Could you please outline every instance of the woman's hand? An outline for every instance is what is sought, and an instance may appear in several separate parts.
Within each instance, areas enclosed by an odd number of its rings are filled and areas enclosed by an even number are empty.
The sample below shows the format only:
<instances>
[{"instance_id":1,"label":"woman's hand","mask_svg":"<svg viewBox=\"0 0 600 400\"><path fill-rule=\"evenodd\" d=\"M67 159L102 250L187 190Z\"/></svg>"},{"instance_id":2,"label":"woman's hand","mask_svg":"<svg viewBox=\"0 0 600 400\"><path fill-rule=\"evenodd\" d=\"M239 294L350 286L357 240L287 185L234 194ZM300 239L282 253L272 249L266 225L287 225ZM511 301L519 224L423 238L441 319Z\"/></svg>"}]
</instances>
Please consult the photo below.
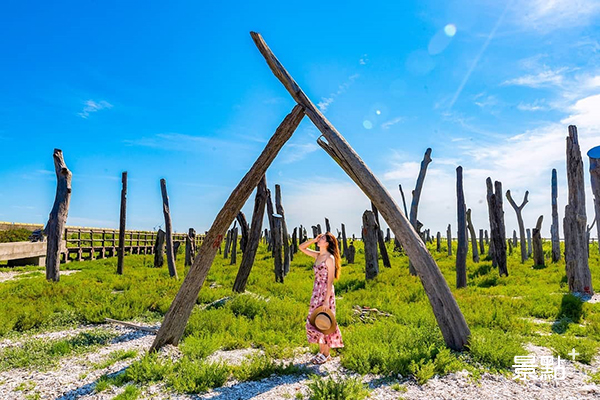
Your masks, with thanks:
<instances>
[{"instance_id":1,"label":"woman's hand","mask_svg":"<svg viewBox=\"0 0 600 400\"><path fill-rule=\"evenodd\" d=\"M313 242L316 242L314 243L318 242L323 235L323 233L319 233L313 240Z\"/></svg>"}]
</instances>

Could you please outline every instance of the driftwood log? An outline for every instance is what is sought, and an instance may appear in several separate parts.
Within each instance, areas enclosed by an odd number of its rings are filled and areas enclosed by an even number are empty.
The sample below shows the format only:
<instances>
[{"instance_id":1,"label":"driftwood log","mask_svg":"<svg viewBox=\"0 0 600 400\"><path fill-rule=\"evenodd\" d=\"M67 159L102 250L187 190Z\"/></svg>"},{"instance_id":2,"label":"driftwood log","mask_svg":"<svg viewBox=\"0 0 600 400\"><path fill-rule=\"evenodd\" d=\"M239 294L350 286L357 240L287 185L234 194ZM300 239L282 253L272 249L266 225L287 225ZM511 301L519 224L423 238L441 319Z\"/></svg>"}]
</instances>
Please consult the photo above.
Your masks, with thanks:
<instances>
[{"instance_id":1,"label":"driftwood log","mask_svg":"<svg viewBox=\"0 0 600 400\"><path fill-rule=\"evenodd\" d=\"M167 263L170 276L178 279L176 268L173 245L172 230L170 211L165 179L161 179L160 181L162 197L163 201L163 212L165 220L166 248Z\"/></svg>"},{"instance_id":2,"label":"driftwood log","mask_svg":"<svg viewBox=\"0 0 600 400\"><path fill-rule=\"evenodd\" d=\"M568 191L568 203L565 207L565 215L563 221L563 227L565 239L565 253L566 273L570 293L580 293L593 294L593 289L587 254L588 243L586 236L586 224L585 191L583 171L583 166L576 127L571 124L568 128L569 135L567 138L566 155Z\"/></svg>"},{"instance_id":3,"label":"driftwood log","mask_svg":"<svg viewBox=\"0 0 600 400\"><path fill-rule=\"evenodd\" d=\"M253 165L228 198L205 237L194 261L166 315L156 338L151 347L151 351L155 351L167 344L177 345L183 334L186 325L203 283L212 264L218 247L227 228L245 203L273 160L295 130L304 116L304 112L302 106L295 106L291 113L287 115Z\"/></svg>"},{"instance_id":4,"label":"driftwood log","mask_svg":"<svg viewBox=\"0 0 600 400\"><path fill-rule=\"evenodd\" d=\"M127 173L126 171L122 173L122 188L121 192L120 213L119 235L119 239L117 253L118 253L117 266L117 274L123 275L123 269L125 245L126 214L127 183Z\"/></svg>"},{"instance_id":5,"label":"driftwood log","mask_svg":"<svg viewBox=\"0 0 600 400\"><path fill-rule=\"evenodd\" d=\"M255 258L260 238L260 234L262 229L262 225L267 197L267 191L266 176L263 175L257 187L253 212L247 247L247 251L243 253L242 259L233 287L233 291L240 293L244 292Z\"/></svg>"},{"instance_id":6,"label":"driftwood log","mask_svg":"<svg viewBox=\"0 0 600 400\"><path fill-rule=\"evenodd\" d=\"M524 199L521 205L517 206L513 199L511 195L510 190L507 190L506 195L509 202L515 211L517 217L519 229L520 242L521 258L521 263L528 259L526 244L525 231L523 219L522 214L522 210L524 206L528 203L528 191L525 192ZM517 246L515 242L513 242L513 246ZM514 236L516 240L516 232Z\"/></svg>"},{"instance_id":7,"label":"driftwood log","mask_svg":"<svg viewBox=\"0 0 600 400\"><path fill-rule=\"evenodd\" d=\"M458 166L456 169L457 178L456 182L457 200L457 223L458 229L457 238L458 242L456 260L456 287L459 288L466 287L466 260L468 248L467 238L466 207L464 197L462 173L462 166Z\"/></svg>"},{"instance_id":8,"label":"driftwood log","mask_svg":"<svg viewBox=\"0 0 600 400\"><path fill-rule=\"evenodd\" d=\"M550 230L551 230L552 254L552 262L559 262L561 255L560 249L559 228L559 222L558 211L557 198L558 194L557 183L557 173L556 169L552 169L551 188L552 210L552 222Z\"/></svg>"},{"instance_id":9,"label":"driftwood log","mask_svg":"<svg viewBox=\"0 0 600 400\"><path fill-rule=\"evenodd\" d=\"M533 251L534 265L541 266L545 266L544 254L542 245L541 230L543 215L541 215L536 222L536 226L533 230Z\"/></svg>"},{"instance_id":10,"label":"driftwood log","mask_svg":"<svg viewBox=\"0 0 600 400\"><path fill-rule=\"evenodd\" d=\"M53 158L57 182L57 186L54 204L49 216L44 232L47 236L46 261L45 259L46 279L50 281L58 282L60 277L60 258L62 239L68 215L72 188L71 187L72 173L67 167L63 157L62 150L55 148L53 152Z\"/></svg>"},{"instance_id":11,"label":"driftwood log","mask_svg":"<svg viewBox=\"0 0 600 400\"><path fill-rule=\"evenodd\" d=\"M363 214L363 230L364 244L365 266L365 277L367 280L376 278L379 272L378 265L378 253L377 249L378 243L377 232L379 229L372 211L366 210Z\"/></svg>"}]
</instances>

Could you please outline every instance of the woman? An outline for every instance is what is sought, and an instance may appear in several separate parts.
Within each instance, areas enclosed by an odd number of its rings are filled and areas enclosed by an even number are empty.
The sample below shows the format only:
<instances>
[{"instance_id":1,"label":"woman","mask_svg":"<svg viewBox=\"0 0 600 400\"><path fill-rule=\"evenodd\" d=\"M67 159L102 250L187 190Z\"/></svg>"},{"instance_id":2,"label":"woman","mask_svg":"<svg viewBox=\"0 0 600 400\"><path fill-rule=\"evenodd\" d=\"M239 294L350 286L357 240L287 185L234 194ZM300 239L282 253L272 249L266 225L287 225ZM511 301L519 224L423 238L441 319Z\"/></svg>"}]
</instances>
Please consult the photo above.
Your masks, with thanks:
<instances>
[{"instance_id":1,"label":"woman","mask_svg":"<svg viewBox=\"0 0 600 400\"><path fill-rule=\"evenodd\" d=\"M329 231L324 234L319 234L316 238L307 241L299 245L300 250L304 253L314 258L313 270L315 273L315 277L309 311L306 321L306 328L307 338L309 343L318 343L321 351L310 361L311 363L320 364L330 360L330 348L339 348L344 346L338 325L335 331L326 335L321 332L309 322L309 318L314 309L320 306L328 307L335 314L335 294L333 284L334 278L339 279L341 267L341 260L337 240ZM307 248L315 242L318 246L320 251L315 251Z\"/></svg>"}]
</instances>

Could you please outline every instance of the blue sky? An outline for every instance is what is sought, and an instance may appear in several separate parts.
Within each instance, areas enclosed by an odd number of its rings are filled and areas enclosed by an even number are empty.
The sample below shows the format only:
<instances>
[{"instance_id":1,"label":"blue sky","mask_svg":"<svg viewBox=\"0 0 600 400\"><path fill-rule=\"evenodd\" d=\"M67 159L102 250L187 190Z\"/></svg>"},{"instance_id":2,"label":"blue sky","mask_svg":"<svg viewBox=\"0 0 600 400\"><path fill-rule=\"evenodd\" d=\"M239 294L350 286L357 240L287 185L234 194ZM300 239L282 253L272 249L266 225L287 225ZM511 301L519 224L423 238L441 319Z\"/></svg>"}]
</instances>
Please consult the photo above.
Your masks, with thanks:
<instances>
[{"instance_id":1,"label":"blue sky","mask_svg":"<svg viewBox=\"0 0 600 400\"><path fill-rule=\"evenodd\" d=\"M508 1L411 2L305 2L301 6L279 2L60 2L6 2L0 15L0 33L3 61L0 65L0 140L4 153L0 174L0 221L45 223L54 200L55 184L52 149L61 148L74 179L68 225L118 227L121 171L129 172L128 229L151 229L163 225L159 179L166 178L175 231L206 231L227 197L257 157L281 120L295 104L268 68L249 36L251 30L260 32L285 67L401 204L398 184L402 184L408 203L426 147L433 149L419 209L419 218L432 232L445 231L449 222L456 232L456 166L463 166L466 204L472 209L475 228L488 228L484 179L500 180L519 204L528 189L530 202L523 211L526 227L533 227L539 215L544 215L543 237L550 237L550 169L558 168L560 233L566 200L565 139L569 123L578 125L585 170L588 222L594 217L586 151L600 143L600 4L593 1ZM289 226L323 224L327 215L335 228L343 221L351 232L359 234L362 212L369 207L369 200L315 142L319 134L306 117L267 172L267 182L272 191L280 183ZM517 227L515 213L505 201L507 234ZM254 193L243 209L250 220Z\"/></svg>"}]
</instances>

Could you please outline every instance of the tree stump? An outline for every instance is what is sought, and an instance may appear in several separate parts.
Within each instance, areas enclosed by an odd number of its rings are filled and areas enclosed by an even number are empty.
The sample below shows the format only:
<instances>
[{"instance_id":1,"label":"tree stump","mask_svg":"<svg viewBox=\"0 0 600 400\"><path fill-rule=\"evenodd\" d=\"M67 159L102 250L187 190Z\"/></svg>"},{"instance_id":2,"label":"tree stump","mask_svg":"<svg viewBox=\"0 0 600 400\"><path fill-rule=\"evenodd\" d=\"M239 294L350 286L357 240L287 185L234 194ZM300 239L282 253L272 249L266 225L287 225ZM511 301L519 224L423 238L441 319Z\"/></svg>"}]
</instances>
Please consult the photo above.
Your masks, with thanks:
<instances>
[{"instance_id":1,"label":"tree stump","mask_svg":"<svg viewBox=\"0 0 600 400\"><path fill-rule=\"evenodd\" d=\"M62 150L55 148L53 152L53 158L57 182L57 186L54 204L49 216L44 232L47 237L46 258L45 262L46 276L46 280L58 282L60 277L60 259L62 239L65 228L69 208L72 189L71 187L72 173L67 167L63 157Z\"/></svg>"},{"instance_id":2,"label":"tree stump","mask_svg":"<svg viewBox=\"0 0 600 400\"><path fill-rule=\"evenodd\" d=\"M378 265L378 252L377 248L378 244L378 240L377 236L378 226L375 219L374 213L367 209L363 214L363 232L364 244L365 266L365 276L367 280L376 278L379 272Z\"/></svg>"},{"instance_id":3,"label":"tree stump","mask_svg":"<svg viewBox=\"0 0 600 400\"><path fill-rule=\"evenodd\" d=\"M557 200L558 193L557 186L557 172L555 168L552 171L551 187L552 209L551 240L552 244L552 262L558 262L560 259L560 249L559 228L559 224Z\"/></svg>"},{"instance_id":4,"label":"tree stump","mask_svg":"<svg viewBox=\"0 0 600 400\"><path fill-rule=\"evenodd\" d=\"M162 268L164 261L164 252L165 236L165 232L160 228L157 233L156 240L154 246L154 268Z\"/></svg>"},{"instance_id":5,"label":"tree stump","mask_svg":"<svg viewBox=\"0 0 600 400\"><path fill-rule=\"evenodd\" d=\"M475 234L475 230L472 223L471 216L471 209L469 208L466 213L467 225L468 230L470 234L471 245L472 249L472 256L473 262L477 263L480 261L479 256L479 254L477 244L477 239Z\"/></svg>"},{"instance_id":6,"label":"tree stump","mask_svg":"<svg viewBox=\"0 0 600 400\"><path fill-rule=\"evenodd\" d=\"M126 218L126 207L127 185L127 173L126 171L122 173L122 187L121 194L120 213L119 236L118 249L117 270L117 274L123 275L123 268L125 246L124 245L125 240Z\"/></svg>"},{"instance_id":7,"label":"tree stump","mask_svg":"<svg viewBox=\"0 0 600 400\"><path fill-rule=\"evenodd\" d=\"M542 244L541 234L541 230L543 215L538 218L535 229L533 227L533 251L534 265L541 266L545 266L544 254Z\"/></svg>"},{"instance_id":8,"label":"tree stump","mask_svg":"<svg viewBox=\"0 0 600 400\"><path fill-rule=\"evenodd\" d=\"M468 249L467 238L466 209L464 198L463 184L462 179L462 167L458 166L456 169L457 177L456 185L457 195L457 220L458 232L457 237L458 241L456 261L456 287L459 288L466 287L466 258Z\"/></svg>"},{"instance_id":9,"label":"tree stump","mask_svg":"<svg viewBox=\"0 0 600 400\"><path fill-rule=\"evenodd\" d=\"M247 251L243 253L242 259L233 287L233 291L240 293L244 292L255 258L260 238L267 196L267 190L266 177L264 174L257 187L251 225L249 233L249 239L247 245Z\"/></svg>"},{"instance_id":10,"label":"tree stump","mask_svg":"<svg viewBox=\"0 0 600 400\"><path fill-rule=\"evenodd\" d=\"M583 166L576 128L574 125L569 125L568 130L566 158L567 164L568 202L565 208L565 216L563 220L565 241L565 254L566 272L570 293L578 293L593 294L592 280L587 258L588 245L586 234L585 190L583 172Z\"/></svg>"}]
</instances>

